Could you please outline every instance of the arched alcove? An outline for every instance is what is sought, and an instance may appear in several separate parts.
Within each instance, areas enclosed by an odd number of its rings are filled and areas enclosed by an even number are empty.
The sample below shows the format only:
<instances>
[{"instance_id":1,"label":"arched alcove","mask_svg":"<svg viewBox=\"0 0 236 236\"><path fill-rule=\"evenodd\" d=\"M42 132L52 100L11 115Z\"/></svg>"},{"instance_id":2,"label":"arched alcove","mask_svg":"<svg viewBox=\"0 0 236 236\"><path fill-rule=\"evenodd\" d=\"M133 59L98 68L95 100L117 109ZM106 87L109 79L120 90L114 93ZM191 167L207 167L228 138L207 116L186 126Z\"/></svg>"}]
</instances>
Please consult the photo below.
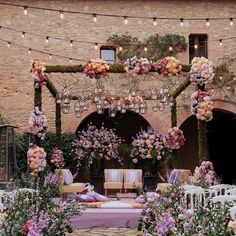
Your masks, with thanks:
<instances>
[{"instance_id":1,"label":"arched alcove","mask_svg":"<svg viewBox=\"0 0 236 236\"><path fill-rule=\"evenodd\" d=\"M235 170L236 162L235 156L236 156L235 142L236 138L236 114L225 110L219 109L214 109L213 114L213 120L207 123L207 133L209 154L209 158L213 163L216 171L219 176L222 176L223 183L231 183L236 181L236 174ZM180 149L180 158L179 167L181 168L194 170L195 166L199 164L198 161L197 133L197 120L195 116L190 116L181 124L180 129L182 129L186 138L186 142L184 146Z\"/></svg>"},{"instance_id":2,"label":"arched alcove","mask_svg":"<svg viewBox=\"0 0 236 236\"><path fill-rule=\"evenodd\" d=\"M115 129L115 133L119 136L127 143L131 143L133 139L132 139L141 129L145 129L150 126L149 122L145 119L139 114L129 110L125 113L123 114L119 112L117 114L115 117L110 117L108 113L108 110L105 110L103 114L101 114L101 115L96 112L94 112L89 115L85 117L79 125L76 131L76 135L80 130L86 129L88 124L91 123L97 127L99 128L103 125L107 128L112 129L110 128Z\"/></svg>"}]
</instances>

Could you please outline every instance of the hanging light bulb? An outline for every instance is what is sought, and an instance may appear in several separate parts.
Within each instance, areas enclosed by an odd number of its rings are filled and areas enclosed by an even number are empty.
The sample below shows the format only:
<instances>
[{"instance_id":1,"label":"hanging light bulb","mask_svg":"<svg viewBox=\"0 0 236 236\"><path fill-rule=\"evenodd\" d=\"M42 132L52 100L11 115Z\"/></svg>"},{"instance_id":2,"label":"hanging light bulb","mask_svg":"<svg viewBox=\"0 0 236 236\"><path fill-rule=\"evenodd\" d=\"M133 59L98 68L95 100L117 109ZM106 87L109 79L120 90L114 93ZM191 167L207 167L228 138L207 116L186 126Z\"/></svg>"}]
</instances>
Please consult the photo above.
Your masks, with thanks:
<instances>
[{"instance_id":1,"label":"hanging light bulb","mask_svg":"<svg viewBox=\"0 0 236 236\"><path fill-rule=\"evenodd\" d=\"M24 12L23 10L24 15L28 15L28 7L26 6L24 6Z\"/></svg>"},{"instance_id":2,"label":"hanging light bulb","mask_svg":"<svg viewBox=\"0 0 236 236\"><path fill-rule=\"evenodd\" d=\"M230 25L233 26L233 18L230 18Z\"/></svg>"},{"instance_id":3,"label":"hanging light bulb","mask_svg":"<svg viewBox=\"0 0 236 236\"><path fill-rule=\"evenodd\" d=\"M52 59L52 55L50 53L49 58L50 59Z\"/></svg>"},{"instance_id":4,"label":"hanging light bulb","mask_svg":"<svg viewBox=\"0 0 236 236\"><path fill-rule=\"evenodd\" d=\"M236 77L234 77L233 80L236 81Z\"/></svg>"},{"instance_id":5,"label":"hanging light bulb","mask_svg":"<svg viewBox=\"0 0 236 236\"><path fill-rule=\"evenodd\" d=\"M169 51L172 51L173 49L171 45L169 48Z\"/></svg>"},{"instance_id":6,"label":"hanging light bulb","mask_svg":"<svg viewBox=\"0 0 236 236\"><path fill-rule=\"evenodd\" d=\"M94 48L96 51L98 48L98 43L95 43Z\"/></svg>"},{"instance_id":7,"label":"hanging light bulb","mask_svg":"<svg viewBox=\"0 0 236 236\"><path fill-rule=\"evenodd\" d=\"M72 59L70 57L69 62L70 63L72 63Z\"/></svg>"},{"instance_id":8,"label":"hanging light bulb","mask_svg":"<svg viewBox=\"0 0 236 236\"><path fill-rule=\"evenodd\" d=\"M120 45L119 50L120 51L124 50L123 49Z\"/></svg>"},{"instance_id":9,"label":"hanging light bulb","mask_svg":"<svg viewBox=\"0 0 236 236\"><path fill-rule=\"evenodd\" d=\"M144 50L146 53L148 50L148 49L145 45Z\"/></svg>"},{"instance_id":10,"label":"hanging light bulb","mask_svg":"<svg viewBox=\"0 0 236 236\"><path fill-rule=\"evenodd\" d=\"M47 45L49 42L49 37L47 36L45 41Z\"/></svg>"},{"instance_id":11,"label":"hanging light bulb","mask_svg":"<svg viewBox=\"0 0 236 236\"><path fill-rule=\"evenodd\" d=\"M195 43L194 48L197 49L198 47L197 43L196 45Z\"/></svg>"},{"instance_id":12,"label":"hanging light bulb","mask_svg":"<svg viewBox=\"0 0 236 236\"><path fill-rule=\"evenodd\" d=\"M214 92L214 89L212 87L211 91Z\"/></svg>"},{"instance_id":13,"label":"hanging light bulb","mask_svg":"<svg viewBox=\"0 0 236 236\"><path fill-rule=\"evenodd\" d=\"M180 20L180 26L183 26L184 24L184 19L182 17Z\"/></svg>"},{"instance_id":14,"label":"hanging light bulb","mask_svg":"<svg viewBox=\"0 0 236 236\"><path fill-rule=\"evenodd\" d=\"M124 16L124 24L127 25L128 23L128 17L126 16Z\"/></svg>"},{"instance_id":15,"label":"hanging light bulb","mask_svg":"<svg viewBox=\"0 0 236 236\"><path fill-rule=\"evenodd\" d=\"M219 40L219 45L222 46L223 42L222 44L222 39Z\"/></svg>"},{"instance_id":16,"label":"hanging light bulb","mask_svg":"<svg viewBox=\"0 0 236 236\"><path fill-rule=\"evenodd\" d=\"M218 78L221 80L224 78L221 76Z\"/></svg>"},{"instance_id":17,"label":"hanging light bulb","mask_svg":"<svg viewBox=\"0 0 236 236\"><path fill-rule=\"evenodd\" d=\"M8 49L10 46L10 42L8 42L7 45Z\"/></svg>"},{"instance_id":18,"label":"hanging light bulb","mask_svg":"<svg viewBox=\"0 0 236 236\"><path fill-rule=\"evenodd\" d=\"M5 94L7 92L7 88L5 86L4 90Z\"/></svg>"},{"instance_id":19,"label":"hanging light bulb","mask_svg":"<svg viewBox=\"0 0 236 236\"><path fill-rule=\"evenodd\" d=\"M157 18L155 16L153 19L153 25L156 26L157 24Z\"/></svg>"},{"instance_id":20,"label":"hanging light bulb","mask_svg":"<svg viewBox=\"0 0 236 236\"><path fill-rule=\"evenodd\" d=\"M230 86L228 84L227 86L227 90L230 90Z\"/></svg>"},{"instance_id":21,"label":"hanging light bulb","mask_svg":"<svg viewBox=\"0 0 236 236\"><path fill-rule=\"evenodd\" d=\"M73 40L70 40L70 47L73 47Z\"/></svg>"},{"instance_id":22,"label":"hanging light bulb","mask_svg":"<svg viewBox=\"0 0 236 236\"><path fill-rule=\"evenodd\" d=\"M64 12L62 11L60 11L60 18L63 19L64 19Z\"/></svg>"},{"instance_id":23,"label":"hanging light bulb","mask_svg":"<svg viewBox=\"0 0 236 236\"><path fill-rule=\"evenodd\" d=\"M97 22L97 14L95 13L93 13L93 21L96 22Z\"/></svg>"},{"instance_id":24,"label":"hanging light bulb","mask_svg":"<svg viewBox=\"0 0 236 236\"><path fill-rule=\"evenodd\" d=\"M16 97L18 95L18 91L16 89L15 93Z\"/></svg>"},{"instance_id":25,"label":"hanging light bulb","mask_svg":"<svg viewBox=\"0 0 236 236\"><path fill-rule=\"evenodd\" d=\"M30 48L29 47L28 54L31 54L32 53L32 49Z\"/></svg>"},{"instance_id":26,"label":"hanging light bulb","mask_svg":"<svg viewBox=\"0 0 236 236\"><path fill-rule=\"evenodd\" d=\"M25 32L22 32L22 33L21 37L24 38L25 38Z\"/></svg>"},{"instance_id":27,"label":"hanging light bulb","mask_svg":"<svg viewBox=\"0 0 236 236\"><path fill-rule=\"evenodd\" d=\"M210 26L210 22L209 18L206 18L206 26Z\"/></svg>"}]
</instances>

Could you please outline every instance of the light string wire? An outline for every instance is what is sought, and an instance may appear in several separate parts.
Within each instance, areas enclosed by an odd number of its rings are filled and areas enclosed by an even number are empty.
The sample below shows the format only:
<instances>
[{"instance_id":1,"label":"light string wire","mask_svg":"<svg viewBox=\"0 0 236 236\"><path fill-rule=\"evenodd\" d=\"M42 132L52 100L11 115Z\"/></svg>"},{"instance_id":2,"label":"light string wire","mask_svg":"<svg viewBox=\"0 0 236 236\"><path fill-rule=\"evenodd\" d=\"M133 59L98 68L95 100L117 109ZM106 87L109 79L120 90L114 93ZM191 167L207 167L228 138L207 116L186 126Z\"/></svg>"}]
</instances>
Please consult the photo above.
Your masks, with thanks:
<instances>
[{"instance_id":1,"label":"light string wire","mask_svg":"<svg viewBox=\"0 0 236 236\"><path fill-rule=\"evenodd\" d=\"M175 17L158 17L152 16L154 17L144 16L125 15L113 14L100 13L92 12L72 11L72 10L48 8L44 7L37 7L28 5L16 4L9 3L5 2L0 2L0 6L1 5L16 7L22 8L26 10L27 9L41 10L54 12L65 13L83 15L89 15L95 17L99 16L108 17L119 18L128 19L126 18L135 19L142 19L161 20L185 20L198 21L205 20L203 21L218 20L227 20L225 19L231 20L236 19L236 17L205 17L207 18L199 17L179 17L181 18Z\"/></svg>"},{"instance_id":2,"label":"light string wire","mask_svg":"<svg viewBox=\"0 0 236 236\"><path fill-rule=\"evenodd\" d=\"M114 43L106 42L96 42L81 40L71 39L69 40L64 38L46 35L36 33L24 30L19 30L1 25L0 26L0 31L1 33L1 29L5 29L11 31L19 33L21 33L24 38L26 35L30 35L42 38L46 40L52 39L57 40L73 43L73 42L89 44L98 45L105 45L109 46L110 45L126 47L135 46L144 46L149 48L156 47L153 45L154 46L150 45L149 46L144 43L138 44L132 44L128 43L116 45L112 44ZM229 37L222 37L218 39L207 40L201 41L201 43L218 42L220 43L220 47L223 42L223 41L236 39L236 36L231 36ZM196 45L191 43L185 42L186 45L192 46ZM166 42L166 45L171 46L175 45L174 44L174 42L172 45L168 43L168 45ZM200 47L202 46L197 46Z\"/></svg>"}]
</instances>

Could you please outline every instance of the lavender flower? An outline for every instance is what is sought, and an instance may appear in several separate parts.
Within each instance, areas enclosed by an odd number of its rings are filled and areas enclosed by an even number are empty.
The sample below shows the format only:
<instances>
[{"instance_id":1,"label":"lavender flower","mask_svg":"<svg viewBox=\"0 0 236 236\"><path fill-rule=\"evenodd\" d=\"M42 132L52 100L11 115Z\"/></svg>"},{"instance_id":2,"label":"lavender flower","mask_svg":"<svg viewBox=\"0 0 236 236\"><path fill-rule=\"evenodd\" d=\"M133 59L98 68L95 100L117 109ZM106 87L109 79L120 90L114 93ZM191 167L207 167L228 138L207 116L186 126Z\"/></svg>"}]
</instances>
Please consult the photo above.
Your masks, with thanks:
<instances>
[{"instance_id":1,"label":"lavender flower","mask_svg":"<svg viewBox=\"0 0 236 236\"><path fill-rule=\"evenodd\" d=\"M59 183L59 179L58 176L52 173L50 173L45 177L44 182L44 187L47 187L51 185L57 185Z\"/></svg>"},{"instance_id":2,"label":"lavender flower","mask_svg":"<svg viewBox=\"0 0 236 236\"><path fill-rule=\"evenodd\" d=\"M168 183L172 184L176 184L180 182L181 174L181 172L177 170L172 170L172 172L170 174L168 181Z\"/></svg>"},{"instance_id":3,"label":"lavender flower","mask_svg":"<svg viewBox=\"0 0 236 236\"><path fill-rule=\"evenodd\" d=\"M169 215L167 215L160 224L157 225L157 235L160 236L167 236L170 230L174 228L175 226L175 221L173 217Z\"/></svg>"}]
</instances>

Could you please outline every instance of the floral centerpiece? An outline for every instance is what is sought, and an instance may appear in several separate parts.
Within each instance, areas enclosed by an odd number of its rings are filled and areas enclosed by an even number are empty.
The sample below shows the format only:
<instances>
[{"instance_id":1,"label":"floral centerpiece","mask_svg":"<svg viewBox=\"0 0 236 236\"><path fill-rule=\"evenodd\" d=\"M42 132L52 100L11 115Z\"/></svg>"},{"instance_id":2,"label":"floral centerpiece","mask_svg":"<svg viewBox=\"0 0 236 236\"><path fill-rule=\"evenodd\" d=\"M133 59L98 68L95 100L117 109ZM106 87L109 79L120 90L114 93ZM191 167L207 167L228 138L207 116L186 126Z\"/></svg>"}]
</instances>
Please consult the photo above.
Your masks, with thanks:
<instances>
[{"instance_id":1,"label":"floral centerpiece","mask_svg":"<svg viewBox=\"0 0 236 236\"><path fill-rule=\"evenodd\" d=\"M200 165L200 166L195 168L194 173L191 179L191 182L195 185L200 186L204 188L206 188L219 183L219 178L218 180L215 170L214 172L213 164L209 161L203 161Z\"/></svg>"},{"instance_id":2,"label":"floral centerpiece","mask_svg":"<svg viewBox=\"0 0 236 236\"><path fill-rule=\"evenodd\" d=\"M194 84L201 85L205 84L210 83L213 81L214 74L213 72L214 70L213 63L209 60L204 57L194 57L192 60L191 64L191 68L190 72L191 76L190 77L190 81Z\"/></svg>"},{"instance_id":3,"label":"floral centerpiece","mask_svg":"<svg viewBox=\"0 0 236 236\"><path fill-rule=\"evenodd\" d=\"M166 137L166 144L168 147L169 148L173 150L175 149L179 149L180 147L184 145L185 140L184 136L183 131L178 128L179 127L174 127L169 129L167 134Z\"/></svg>"},{"instance_id":4,"label":"floral centerpiece","mask_svg":"<svg viewBox=\"0 0 236 236\"><path fill-rule=\"evenodd\" d=\"M116 160L120 163L122 162L121 158L119 156L118 152L118 148L122 141L121 140L114 132L112 129L108 129L102 126L99 130L97 127L90 124L87 128L86 130L79 131L78 134L78 139L74 146L78 163L79 168L82 164L82 160L86 161L86 166L88 167L92 164L93 164L94 159Z\"/></svg>"},{"instance_id":5,"label":"floral centerpiece","mask_svg":"<svg viewBox=\"0 0 236 236\"><path fill-rule=\"evenodd\" d=\"M47 81L47 77L46 76L44 73L44 72L46 69L42 62L38 59L36 59L32 62L31 69L32 75L35 83L35 87L36 89L42 87L42 85L45 85Z\"/></svg>"},{"instance_id":6,"label":"floral centerpiece","mask_svg":"<svg viewBox=\"0 0 236 236\"><path fill-rule=\"evenodd\" d=\"M156 63L154 65L155 70L160 74L164 76L170 77L171 76L176 76L180 74L182 70L182 66L179 60L178 60L174 57L166 57L160 60Z\"/></svg>"},{"instance_id":7,"label":"floral centerpiece","mask_svg":"<svg viewBox=\"0 0 236 236\"><path fill-rule=\"evenodd\" d=\"M83 71L85 75L92 79L95 78L97 80L101 78L101 77L105 77L108 76L109 65L104 60L97 58L98 59L93 59L86 64L84 65L83 69L84 69Z\"/></svg>"},{"instance_id":8,"label":"floral centerpiece","mask_svg":"<svg viewBox=\"0 0 236 236\"><path fill-rule=\"evenodd\" d=\"M206 91L202 91L198 90L199 91L194 92L191 97L191 110L192 114L196 115L197 119L208 121L212 120L213 118L213 112L212 114L213 107L213 103L211 100L210 93Z\"/></svg>"},{"instance_id":9,"label":"floral centerpiece","mask_svg":"<svg viewBox=\"0 0 236 236\"><path fill-rule=\"evenodd\" d=\"M126 60L124 64L125 65L125 69L128 73L129 72L133 73L134 76L143 75L144 75L148 74L151 68L151 64L147 58L141 58L139 59L135 56L131 58Z\"/></svg>"},{"instance_id":10,"label":"floral centerpiece","mask_svg":"<svg viewBox=\"0 0 236 236\"><path fill-rule=\"evenodd\" d=\"M62 168L64 165L64 158L62 150L59 148L55 147L52 152L52 154L50 162L57 168Z\"/></svg>"},{"instance_id":11,"label":"floral centerpiece","mask_svg":"<svg viewBox=\"0 0 236 236\"><path fill-rule=\"evenodd\" d=\"M46 137L45 136L47 129L47 119L45 115L44 115L42 111L40 111L38 107L34 107L36 108L31 112L31 115L29 119L29 128L32 133L37 136L42 140Z\"/></svg>"},{"instance_id":12,"label":"floral centerpiece","mask_svg":"<svg viewBox=\"0 0 236 236\"><path fill-rule=\"evenodd\" d=\"M46 153L43 148L39 147L36 145L31 144L31 145L27 153L28 163L30 171L32 176L37 176L38 173L42 171L43 171L46 166Z\"/></svg>"}]
</instances>

